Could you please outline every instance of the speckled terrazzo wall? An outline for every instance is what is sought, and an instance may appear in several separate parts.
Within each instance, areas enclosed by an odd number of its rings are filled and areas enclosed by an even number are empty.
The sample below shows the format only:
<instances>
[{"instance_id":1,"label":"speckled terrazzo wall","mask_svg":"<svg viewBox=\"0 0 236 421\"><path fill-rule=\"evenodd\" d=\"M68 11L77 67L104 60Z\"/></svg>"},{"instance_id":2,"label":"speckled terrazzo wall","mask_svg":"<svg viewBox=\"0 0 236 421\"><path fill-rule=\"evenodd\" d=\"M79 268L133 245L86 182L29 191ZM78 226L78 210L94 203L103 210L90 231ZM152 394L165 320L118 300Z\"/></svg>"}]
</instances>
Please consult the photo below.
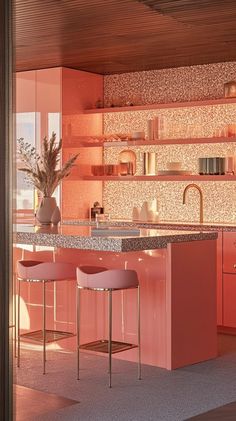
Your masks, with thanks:
<instances>
[{"instance_id":1,"label":"speckled terrazzo wall","mask_svg":"<svg viewBox=\"0 0 236 421\"><path fill-rule=\"evenodd\" d=\"M109 76L104 77L104 95L105 107L115 102L115 105L124 105L128 102L147 104L152 103L206 99L223 97L223 86L225 82L236 79L236 62L153 71L149 71ZM156 116L164 116L165 123L164 138L212 137L216 130L224 128L227 124L236 123L236 104L202 107L155 110L151 111L123 112L104 115L104 133L129 133L140 129L147 133L147 120ZM133 206L140 206L144 200L158 197L160 219L198 221L199 198L197 192L190 192L187 206L182 205L182 195L184 188L189 182L167 182L163 181L105 182L103 200L105 208L114 217L131 218ZM135 151L137 159L137 174L143 174L142 152L147 151L156 152L157 156L156 170L165 170L167 161L181 161L183 169L198 173L198 157L211 156L226 156L236 153L236 143L221 144L144 146L137 148L129 148ZM236 218L236 202L235 181L225 182L200 182L196 183L202 188L204 197L204 211L205 221L223 221L234 222ZM115 163L118 159L118 155L122 148L110 147L104 150L104 162Z\"/></svg>"},{"instance_id":2,"label":"speckled terrazzo wall","mask_svg":"<svg viewBox=\"0 0 236 421\"><path fill-rule=\"evenodd\" d=\"M104 97L105 105L109 106L112 101L117 100L123 105L128 101L138 100L142 104L146 104L159 102L166 103L164 102L196 100L211 98L221 98L223 95L223 86L225 82L236 79L236 62L220 63L208 65L204 65L161 70L147 71L105 76L104 81Z\"/></svg>"}]
</instances>

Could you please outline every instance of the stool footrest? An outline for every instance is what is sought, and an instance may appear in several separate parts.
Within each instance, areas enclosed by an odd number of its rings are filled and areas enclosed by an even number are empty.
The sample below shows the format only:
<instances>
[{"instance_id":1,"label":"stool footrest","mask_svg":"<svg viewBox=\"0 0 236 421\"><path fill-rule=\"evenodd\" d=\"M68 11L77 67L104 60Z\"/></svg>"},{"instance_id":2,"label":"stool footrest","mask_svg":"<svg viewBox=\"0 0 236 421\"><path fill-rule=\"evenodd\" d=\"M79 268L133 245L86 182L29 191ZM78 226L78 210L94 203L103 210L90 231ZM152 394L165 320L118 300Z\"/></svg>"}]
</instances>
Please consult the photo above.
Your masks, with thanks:
<instances>
[{"instance_id":1,"label":"stool footrest","mask_svg":"<svg viewBox=\"0 0 236 421\"><path fill-rule=\"evenodd\" d=\"M68 332L56 330L51 330L47 329L46 332L46 343L49 343L63 339L76 336L75 335L75 334L71 332ZM31 340L38 342L43 343L43 331L41 330L36 330L38 331L33 331L24 333L20 335L21 339L24 340L24 339Z\"/></svg>"},{"instance_id":2,"label":"stool footrest","mask_svg":"<svg viewBox=\"0 0 236 421\"><path fill-rule=\"evenodd\" d=\"M79 349L83 349L91 351L104 353L108 353L108 340L99 340L80 345ZM133 348L137 348L137 345L129 343L122 342L116 341L112 341L112 354L128 350Z\"/></svg>"}]
</instances>

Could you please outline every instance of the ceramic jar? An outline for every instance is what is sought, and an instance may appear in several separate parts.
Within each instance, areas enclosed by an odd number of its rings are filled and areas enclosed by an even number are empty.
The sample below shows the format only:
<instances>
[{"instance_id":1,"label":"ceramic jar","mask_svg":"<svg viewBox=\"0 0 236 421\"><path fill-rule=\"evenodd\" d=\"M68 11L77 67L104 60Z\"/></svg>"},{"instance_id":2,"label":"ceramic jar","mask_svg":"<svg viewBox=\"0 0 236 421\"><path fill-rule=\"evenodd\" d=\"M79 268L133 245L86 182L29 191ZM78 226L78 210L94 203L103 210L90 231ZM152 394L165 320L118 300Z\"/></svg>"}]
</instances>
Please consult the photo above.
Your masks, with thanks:
<instances>
[{"instance_id":1,"label":"ceramic jar","mask_svg":"<svg viewBox=\"0 0 236 421\"><path fill-rule=\"evenodd\" d=\"M39 207L36 213L36 217L38 222L42 225L47 225L51 224L52 218L52 216L54 212L57 207L56 203L56 199L53 197L43 197L40 202Z\"/></svg>"}]
</instances>

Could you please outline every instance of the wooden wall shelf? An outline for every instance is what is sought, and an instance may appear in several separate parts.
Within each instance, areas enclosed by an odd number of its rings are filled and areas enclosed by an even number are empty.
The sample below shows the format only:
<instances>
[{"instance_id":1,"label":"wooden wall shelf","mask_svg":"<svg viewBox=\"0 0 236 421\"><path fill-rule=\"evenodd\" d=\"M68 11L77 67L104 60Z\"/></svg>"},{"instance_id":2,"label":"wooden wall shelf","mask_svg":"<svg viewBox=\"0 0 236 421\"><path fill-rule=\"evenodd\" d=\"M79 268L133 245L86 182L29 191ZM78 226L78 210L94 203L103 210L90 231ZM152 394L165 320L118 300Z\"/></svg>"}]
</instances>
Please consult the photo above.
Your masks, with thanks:
<instances>
[{"instance_id":1,"label":"wooden wall shelf","mask_svg":"<svg viewBox=\"0 0 236 421\"><path fill-rule=\"evenodd\" d=\"M203 181L201 182L210 181L236 181L236 175L202 175L194 174L192 175L166 175L162 176L154 175L147 176L149 175L125 176L80 176L82 177L75 176L71 176L64 181L82 180L91 181L147 181L163 181L161 182L170 181Z\"/></svg>"},{"instance_id":2,"label":"wooden wall shelf","mask_svg":"<svg viewBox=\"0 0 236 421\"><path fill-rule=\"evenodd\" d=\"M176 102L164 103L154 104L136 105L132 106L114 107L100 108L83 110L85 114L93 114L110 113L125 112L136 111L153 110L157 109L176 108L186 108L193 107L212 106L219 105L236 104L236 98L220 98L216 99L211 99L191 101L181 102Z\"/></svg>"},{"instance_id":3,"label":"wooden wall shelf","mask_svg":"<svg viewBox=\"0 0 236 421\"><path fill-rule=\"evenodd\" d=\"M199 144L204 144L227 143L236 143L236 137L208 137L206 138L190 138L160 139L151 141L149 140L137 140L117 141L111 142L113 141L94 141L88 142L85 138L82 142L81 138L78 139L78 143L77 144L75 138L72 143L67 145L64 149L69 148L92 147L110 147L143 146L151 146L149 145L158 146L168 145Z\"/></svg>"}]
</instances>

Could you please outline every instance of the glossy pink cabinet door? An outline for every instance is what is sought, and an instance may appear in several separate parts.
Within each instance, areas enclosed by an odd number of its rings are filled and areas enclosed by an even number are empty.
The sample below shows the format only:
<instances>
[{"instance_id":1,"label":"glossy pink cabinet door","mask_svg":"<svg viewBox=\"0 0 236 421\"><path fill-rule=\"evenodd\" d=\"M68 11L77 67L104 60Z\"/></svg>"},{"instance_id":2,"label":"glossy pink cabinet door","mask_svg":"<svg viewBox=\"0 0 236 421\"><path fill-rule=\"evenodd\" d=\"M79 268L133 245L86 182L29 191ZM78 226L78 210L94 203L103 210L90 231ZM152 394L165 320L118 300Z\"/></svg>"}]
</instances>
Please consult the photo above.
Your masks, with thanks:
<instances>
[{"instance_id":1,"label":"glossy pink cabinet door","mask_svg":"<svg viewBox=\"0 0 236 421\"><path fill-rule=\"evenodd\" d=\"M229 327L236 328L236 232L224 232L223 235L223 326Z\"/></svg>"},{"instance_id":2,"label":"glossy pink cabinet door","mask_svg":"<svg viewBox=\"0 0 236 421\"><path fill-rule=\"evenodd\" d=\"M223 323L223 306L222 302L223 298L222 299L223 295L222 289L223 290L222 269L222 247L223 237L222 232L218 232L217 247L217 325L222 325Z\"/></svg>"},{"instance_id":3,"label":"glossy pink cabinet door","mask_svg":"<svg viewBox=\"0 0 236 421\"><path fill-rule=\"evenodd\" d=\"M224 274L223 277L223 325L229 327L236 327L236 275L230 274Z\"/></svg>"},{"instance_id":4,"label":"glossy pink cabinet door","mask_svg":"<svg viewBox=\"0 0 236 421\"><path fill-rule=\"evenodd\" d=\"M225 232L223 235L223 272L226 273L232 273L236 274L236 233L234 232Z\"/></svg>"}]
</instances>

